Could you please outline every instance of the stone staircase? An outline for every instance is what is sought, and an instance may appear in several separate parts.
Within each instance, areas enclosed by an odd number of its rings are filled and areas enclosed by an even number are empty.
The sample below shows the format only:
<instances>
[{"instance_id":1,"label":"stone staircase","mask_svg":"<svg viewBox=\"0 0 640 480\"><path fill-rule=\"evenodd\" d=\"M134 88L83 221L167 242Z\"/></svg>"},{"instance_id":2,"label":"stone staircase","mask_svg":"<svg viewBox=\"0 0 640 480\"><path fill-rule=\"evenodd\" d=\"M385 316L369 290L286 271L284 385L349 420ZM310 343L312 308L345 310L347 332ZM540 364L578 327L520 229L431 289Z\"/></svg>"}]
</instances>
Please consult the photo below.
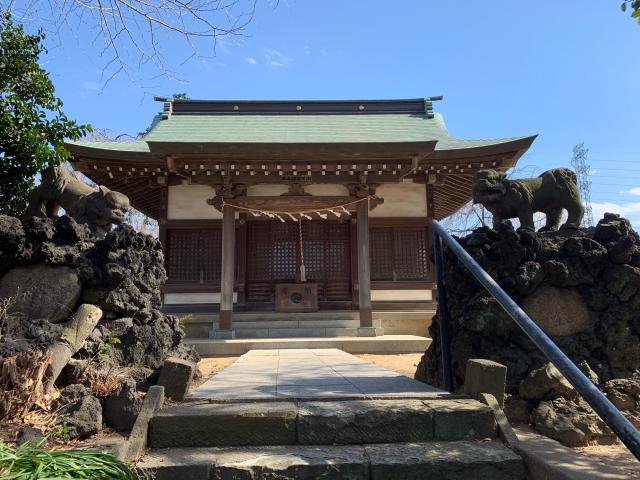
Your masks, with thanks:
<instances>
[{"instance_id":1,"label":"stone staircase","mask_svg":"<svg viewBox=\"0 0 640 480\"><path fill-rule=\"evenodd\" d=\"M338 311L332 312L290 313L286 314L271 312L253 313L239 312L234 314L233 327L235 338L242 339L289 338L328 338L357 336L357 330L359 326L359 315L357 311ZM218 330L218 313L205 314L191 314L189 320L182 322L189 338L208 338L212 327ZM381 323L378 319L374 324L379 330L378 335L383 334Z\"/></svg>"},{"instance_id":2,"label":"stone staircase","mask_svg":"<svg viewBox=\"0 0 640 480\"><path fill-rule=\"evenodd\" d=\"M245 479L249 480L326 479L382 480L395 479L452 479L506 480L526 478L522 459L498 440L496 422L490 408L472 399L439 396L432 398L403 398L309 401L295 400L251 403L239 401L227 403L192 402L160 411L151 420L148 439L149 450L138 466L142 478L198 480Z\"/></svg>"},{"instance_id":3,"label":"stone staircase","mask_svg":"<svg viewBox=\"0 0 640 480\"><path fill-rule=\"evenodd\" d=\"M325 312L301 314L290 314L286 315L274 313L235 315L233 326L236 338L297 338L320 337L347 337L356 336L360 325L358 312L333 312L329 315ZM378 319L373 325L377 327L378 335L382 335L381 323ZM213 328L219 328L216 321Z\"/></svg>"}]
</instances>

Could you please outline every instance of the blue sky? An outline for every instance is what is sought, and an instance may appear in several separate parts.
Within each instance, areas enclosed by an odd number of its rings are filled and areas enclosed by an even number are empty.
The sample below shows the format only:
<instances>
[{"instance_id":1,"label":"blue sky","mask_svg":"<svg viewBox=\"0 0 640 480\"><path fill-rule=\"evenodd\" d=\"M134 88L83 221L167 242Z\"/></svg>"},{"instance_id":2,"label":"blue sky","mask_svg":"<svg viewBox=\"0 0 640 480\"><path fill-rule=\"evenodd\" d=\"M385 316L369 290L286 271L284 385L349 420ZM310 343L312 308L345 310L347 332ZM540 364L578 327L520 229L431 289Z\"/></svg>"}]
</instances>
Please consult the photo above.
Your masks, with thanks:
<instances>
[{"instance_id":1,"label":"blue sky","mask_svg":"<svg viewBox=\"0 0 640 480\"><path fill-rule=\"evenodd\" d=\"M160 107L151 97L185 91L192 98L247 99L409 98L444 94L444 100L435 104L453 135L465 138L484 138L540 134L532 148L520 161L523 172L530 175L555 166L569 165L573 145L585 141L592 167L592 198L595 216L606 210L624 213L640 228L640 26L619 8L620 1L574 0L528 2L495 0L441 1L281 1L276 5L259 0L255 17L242 36L220 40L215 55L203 45L198 56L183 62L191 53L178 39L167 41L165 50L169 63L179 67L181 81L155 77L158 72L145 66L134 80L145 87L137 86L124 74L103 85L106 60L93 40L95 32L82 30L50 37L47 64L69 116L118 133L143 131Z\"/></svg>"}]
</instances>

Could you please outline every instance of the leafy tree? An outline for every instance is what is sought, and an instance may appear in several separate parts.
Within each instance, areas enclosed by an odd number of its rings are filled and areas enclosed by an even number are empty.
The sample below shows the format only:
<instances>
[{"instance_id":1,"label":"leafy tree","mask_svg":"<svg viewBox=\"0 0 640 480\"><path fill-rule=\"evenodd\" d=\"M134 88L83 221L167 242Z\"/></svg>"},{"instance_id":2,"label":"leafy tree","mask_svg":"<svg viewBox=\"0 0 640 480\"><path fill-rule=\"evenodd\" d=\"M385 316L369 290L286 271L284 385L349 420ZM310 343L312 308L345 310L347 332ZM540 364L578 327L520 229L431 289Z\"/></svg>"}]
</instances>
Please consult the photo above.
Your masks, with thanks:
<instances>
[{"instance_id":1,"label":"leafy tree","mask_svg":"<svg viewBox=\"0 0 640 480\"><path fill-rule=\"evenodd\" d=\"M631 16L637 19L639 25L640 23L640 0L625 0L621 5L621 10L625 13L629 7L631 10Z\"/></svg>"},{"instance_id":2,"label":"leafy tree","mask_svg":"<svg viewBox=\"0 0 640 480\"><path fill-rule=\"evenodd\" d=\"M68 159L70 155L63 145L65 138L77 140L91 130L91 125L80 125L66 117L62 110L62 101L55 96L55 90L48 73L37 64L40 55L47 52L43 46L44 34L41 30L33 35L26 34L22 25L13 23L10 13L4 12L0 18L0 213L19 217L24 212L37 175L47 166L58 165Z\"/></svg>"}]
</instances>

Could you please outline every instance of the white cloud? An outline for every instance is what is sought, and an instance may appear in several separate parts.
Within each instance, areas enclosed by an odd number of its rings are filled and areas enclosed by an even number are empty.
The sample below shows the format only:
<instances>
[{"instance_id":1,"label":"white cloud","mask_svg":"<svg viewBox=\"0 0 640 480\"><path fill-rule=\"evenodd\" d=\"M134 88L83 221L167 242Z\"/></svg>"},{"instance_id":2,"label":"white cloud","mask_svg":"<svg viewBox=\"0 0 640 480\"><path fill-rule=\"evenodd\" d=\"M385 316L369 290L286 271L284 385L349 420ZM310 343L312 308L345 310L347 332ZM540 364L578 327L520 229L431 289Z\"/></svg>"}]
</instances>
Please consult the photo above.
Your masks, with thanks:
<instances>
[{"instance_id":1,"label":"white cloud","mask_svg":"<svg viewBox=\"0 0 640 480\"><path fill-rule=\"evenodd\" d=\"M264 51L264 58L266 66L279 67L284 67L290 64L291 60L287 57L281 52L275 49L265 48Z\"/></svg>"},{"instance_id":2,"label":"white cloud","mask_svg":"<svg viewBox=\"0 0 640 480\"><path fill-rule=\"evenodd\" d=\"M640 196L640 187L636 187L628 190L624 190L619 193L623 193L632 195L636 196Z\"/></svg>"},{"instance_id":3,"label":"white cloud","mask_svg":"<svg viewBox=\"0 0 640 480\"><path fill-rule=\"evenodd\" d=\"M82 88L87 91L97 92L101 89L99 83L90 81L83 81L81 84Z\"/></svg>"},{"instance_id":4,"label":"white cloud","mask_svg":"<svg viewBox=\"0 0 640 480\"><path fill-rule=\"evenodd\" d=\"M593 214L593 218L595 222L601 219L606 212L619 214L624 217L630 220L635 229L640 230L640 202L620 203L620 204L612 202L592 202L591 205Z\"/></svg>"},{"instance_id":5,"label":"white cloud","mask_svg":"<svg viewBox=\"0 0 640 480\"><path fill-rule=\"evenodd\" d=\"M325 49L321 49L320 52L320 53L322 56L326 56L327 55L327 51Z\"/></svg>"},{"instance_id":6,"label":"white cloud","mask_svg":"<svg viewBox=\"0 0 640 480\"><path fill-rule=\"evenodd\" d=\"M254 57L247 57L246 60L248 64L254 65L258 63Z\"/></svg>"}]
</instances>

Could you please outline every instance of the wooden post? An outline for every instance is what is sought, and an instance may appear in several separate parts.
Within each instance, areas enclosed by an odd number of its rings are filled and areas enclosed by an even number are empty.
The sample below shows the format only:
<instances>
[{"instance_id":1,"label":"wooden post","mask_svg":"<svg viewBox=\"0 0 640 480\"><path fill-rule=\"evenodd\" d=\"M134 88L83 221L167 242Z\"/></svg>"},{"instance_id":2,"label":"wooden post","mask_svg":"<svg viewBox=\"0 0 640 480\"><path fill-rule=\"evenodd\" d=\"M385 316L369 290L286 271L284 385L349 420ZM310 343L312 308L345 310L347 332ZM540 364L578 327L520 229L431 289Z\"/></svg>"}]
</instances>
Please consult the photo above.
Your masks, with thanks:
<instances>
[{"instance_id":1,"label":"wooden post","mask_svg":"<svg viewBox=\"0 0 640 480\"><path fill-rule=\"evenodd\" d=\"M367 199L357 204L357 248L358 270L358 292L360 323L359 336L375 336L375 329L373 328L371 299L370 276L369 232L369 201Z\"/></svg>"},{"instance_id":2,"label":"wooden post","mask_svg":"<svg viewBox=\"0 0 640 480\"><path fill-rule=\"evenodd\" d=\"M169 275L168 264L167 228L168 210L168 187L161 187L160 192L160 213L158 218L159 236L159 240L162 247L164 259L164 266L167 273ZM161 288L161 302L164 306L164 292ZM169 283L172 279L168 279Z\"/></svg>"},{"instance_id":3,"label":"wooden post","mask_svg":"<svg viewBox=\"0 0 640 480\"><path fill-rule=\"evenodd\" d=\"M219 330L216 334L216 337L233 338L232 328L231 330L232 322L234 284L235 256L235 212L234 208L228 205L224 205L223 209L222 232L222 251L220 301Z\"/></svg>"}]
</instances>

